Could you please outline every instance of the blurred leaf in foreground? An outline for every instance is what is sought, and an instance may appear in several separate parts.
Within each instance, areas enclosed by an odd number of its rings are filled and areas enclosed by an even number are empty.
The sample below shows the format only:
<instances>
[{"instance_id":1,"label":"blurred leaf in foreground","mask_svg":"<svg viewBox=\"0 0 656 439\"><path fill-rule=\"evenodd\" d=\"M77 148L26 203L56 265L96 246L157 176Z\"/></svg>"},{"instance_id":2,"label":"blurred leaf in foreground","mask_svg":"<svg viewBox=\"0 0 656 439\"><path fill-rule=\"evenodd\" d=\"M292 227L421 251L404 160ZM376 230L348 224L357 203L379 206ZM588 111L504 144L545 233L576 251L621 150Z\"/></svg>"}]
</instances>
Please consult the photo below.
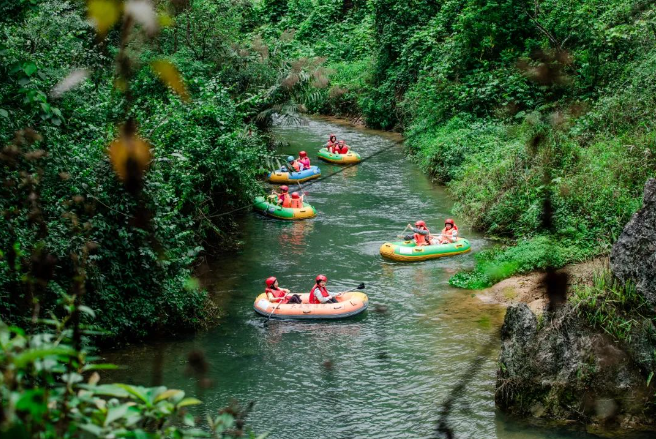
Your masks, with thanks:
<instances>
[{"instance_id":1,"label":"blurred leaf in foreground","mask_svg":"<svg viewBox=\"0 0 656 439\"><path fill-rule=\"evenodd\" d=\"M153 70L164 84L170 87L176 93L180 96L183 101L188 102L190 98L180 73L176 67L171 62L164 60L155 60L150 64Z\"/></svg>"},{"instance_id":2,"label":"blurred leaf in foreground","mask_svg":"<svg viewBox=\"0 0 656 439\"><path fill-rule=\"evenodd\" d=\"M113 27L120 18L122 6L117 0L89 0L87 6L88 20L96 29L99 36L104 37L109 30Z\"/></svg>"}]
</instances>

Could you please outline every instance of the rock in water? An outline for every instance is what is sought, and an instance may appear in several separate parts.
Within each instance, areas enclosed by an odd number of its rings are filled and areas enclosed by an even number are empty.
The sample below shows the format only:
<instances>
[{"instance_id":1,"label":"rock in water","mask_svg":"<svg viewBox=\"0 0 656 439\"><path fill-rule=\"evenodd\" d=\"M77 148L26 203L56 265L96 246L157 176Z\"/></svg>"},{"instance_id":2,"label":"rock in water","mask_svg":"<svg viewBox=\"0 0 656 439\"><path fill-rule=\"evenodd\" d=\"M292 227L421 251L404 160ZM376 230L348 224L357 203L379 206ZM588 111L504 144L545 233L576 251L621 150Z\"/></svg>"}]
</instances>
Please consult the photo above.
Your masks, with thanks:
<instances>
[{"instance_id":1,"label":"rock in water","mask_svg":"<svg viewBox=\"0 0 656 439\"><path fill-rule=\"evenodd\" d=\"M652 307L656 307L656 179L649 179L645 185L643 206L631 219L625 227L617 242L613 246L610 258L611 268L614 275L623 282L630 281L634 282L638 293L642 295Z\"/></svg>"},{"instance_id":2,"label":"rock in water","mask_svg":"<svg viewBox=\"0 0 656 439\"><path fill-rule=\"evenodd\" d=\"M646 379L638 365L622 345L617 343L602 331L589 327L570 304L566 304L553 313L546 313L541 323L524 303L509 307L501 332L502 346L497 373L495 401L498 407L509 413L525 417L564 422L577 421L586 424L591 428L629 428L634 421L643 426L653 425L651 404L654 389L646 387Z\"/></svg>"}]
</instances>

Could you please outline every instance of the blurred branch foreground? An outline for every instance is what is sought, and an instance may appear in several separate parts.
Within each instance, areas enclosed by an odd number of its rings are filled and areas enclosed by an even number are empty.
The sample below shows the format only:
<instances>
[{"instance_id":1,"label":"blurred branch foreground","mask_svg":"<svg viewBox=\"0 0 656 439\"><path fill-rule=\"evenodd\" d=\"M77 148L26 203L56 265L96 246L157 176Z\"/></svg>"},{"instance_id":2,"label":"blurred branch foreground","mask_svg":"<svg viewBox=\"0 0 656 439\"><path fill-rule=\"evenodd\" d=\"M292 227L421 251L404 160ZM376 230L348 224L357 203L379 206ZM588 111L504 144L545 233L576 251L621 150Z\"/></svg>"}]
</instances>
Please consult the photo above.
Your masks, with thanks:
<instances>
[{"instance_id":1,"label":"blurred branch foreground","mask_svg":"<svg viewBox=\"0 0 656 439\"><path fill-rule=\"evenodd\" d=\"M0 25L5 40L0 44L2 91L0 97L1 141L6 145L0 152L3 229L0 234L0 436L15 438L83 438L90 437L171 438L203 437L210 438L255 437L243 429L248 410L232 407L208 416L200 429L191 407L202 403L181 391L160 386L148 388L121 384L100 384L102 370L116 369L116 365L96 363L90 339L103 335L140 337L151 333L196 327L211 318L212 306L190 277L191 264L201 249L204 230L192 235L185 231L197 221L196 210L229 209L232 203L214 195L229 192L232 184L250 196L265 143L250 132L245 114L237 114L230 98L220 85L208 81L192 90L201 96L194 102L178 68L167 58L167 41L177 47L177 39L161 32L174 23L167 9L179 14L188 9L142 0L87 0L85 22L82 2L28 1L0 6ZM229 182L204 169L210 162L245 171L243 179ZM231 153L218 160L205 150L230 151L238 144L244 157L231 161ZM196 153L209 161L186 164ZM152 163L178 160L178 167ZM152 137L147 141L139 131L139 124ZM169 90L178 95L186 106L170 96ZM28 329L3 323L6 319ZM206 226L218 231L216 223Z\"/></svg>"}]
</instances>

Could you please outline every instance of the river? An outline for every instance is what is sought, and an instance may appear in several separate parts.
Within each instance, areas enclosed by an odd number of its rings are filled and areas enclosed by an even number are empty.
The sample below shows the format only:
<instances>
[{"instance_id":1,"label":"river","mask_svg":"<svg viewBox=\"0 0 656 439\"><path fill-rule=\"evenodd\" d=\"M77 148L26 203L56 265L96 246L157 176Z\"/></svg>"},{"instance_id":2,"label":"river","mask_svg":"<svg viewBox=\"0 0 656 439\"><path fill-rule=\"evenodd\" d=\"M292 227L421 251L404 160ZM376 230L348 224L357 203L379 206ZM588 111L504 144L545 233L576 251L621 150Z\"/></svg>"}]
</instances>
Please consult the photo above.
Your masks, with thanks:
<instances>
[{"instance_id":1,"label":"river","mask_svg":"<svg viewBox=\"0 0 656 439\"><path fill-rule=\"evenodd\" d=\"M405 158L398 137L356 128L325 119L311 119L306 125L276 127L275 135L287 144L282 153L295 155L304 149L326 176L342 168L317 161L316 152L333 132L365 157L380 152L364 162L317 183L303 187L309 201L319 213L315 219L298 222L277 221L250 213L239 218L246 236L238 254L211 261L202 276L208 289L225 313L218 327L202 333L132 346L106 354L108 359L127 368L111 375L114 380L150 386L154 375L169 387L180 388L204 400L202 410L213 414L232 400L255 403L247 422L257 433L271 431L270 439L338 438L434 438L439 420L459 438L545 439L594 437L585 433L541 428L506 419L495 410L494 397L498 333L505 311L498 306L481 304L470 292L449 287L448 278L459 270L473 266L473 255L487 244L482 236L473 232L461 218L454 217L462 235L471 240L473 253L414 264L387 262L377 252L385 240L394 240L408 222L423 219L436 231L451 214L452 203L442 187L434 184ZM269 321L253 312L253 299L263 291L265 277L276 275L282 287L307 293L318 273L327 274L330 291L343 291L364 282L371 303L368 311L354 319L330 322ZM210 388L199 386L199 378L185 374L188 352L195 350L203 351L209 365Z\"/></svg>"}]
</instances>

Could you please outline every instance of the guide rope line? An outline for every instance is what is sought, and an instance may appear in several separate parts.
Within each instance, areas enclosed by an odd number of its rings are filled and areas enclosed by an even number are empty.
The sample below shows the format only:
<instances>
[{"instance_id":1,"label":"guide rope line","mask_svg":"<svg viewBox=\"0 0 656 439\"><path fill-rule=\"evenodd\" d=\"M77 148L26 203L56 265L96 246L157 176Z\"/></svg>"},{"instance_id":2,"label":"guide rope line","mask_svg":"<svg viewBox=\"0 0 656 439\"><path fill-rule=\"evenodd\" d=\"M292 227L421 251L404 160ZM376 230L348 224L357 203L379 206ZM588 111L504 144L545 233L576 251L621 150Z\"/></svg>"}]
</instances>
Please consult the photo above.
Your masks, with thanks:
<instances>
[{"instance_id":1,"label":"guide rope line","mask_svg":"<svg viewBox=\"0 0 656 439\"><path fill-rule=\"evenodd\" d=\"M313 184L323 181L341 173L350 168L358 165L376 156L388 151L394 147L395 147L401 142L394 142L394 143L373 153L370 155L363 158L360 162L356 163L349 164L344 166L340 169L332 173L313 180L305 184L305 187L310 186ZM253 207L257 203L250 203L248 204L230 211L214 215L208 216L211 218L215 218L224 216L229 215L244 209ZM302 188L301 184L298 185Z\"/></svg>"}]
</instances>

